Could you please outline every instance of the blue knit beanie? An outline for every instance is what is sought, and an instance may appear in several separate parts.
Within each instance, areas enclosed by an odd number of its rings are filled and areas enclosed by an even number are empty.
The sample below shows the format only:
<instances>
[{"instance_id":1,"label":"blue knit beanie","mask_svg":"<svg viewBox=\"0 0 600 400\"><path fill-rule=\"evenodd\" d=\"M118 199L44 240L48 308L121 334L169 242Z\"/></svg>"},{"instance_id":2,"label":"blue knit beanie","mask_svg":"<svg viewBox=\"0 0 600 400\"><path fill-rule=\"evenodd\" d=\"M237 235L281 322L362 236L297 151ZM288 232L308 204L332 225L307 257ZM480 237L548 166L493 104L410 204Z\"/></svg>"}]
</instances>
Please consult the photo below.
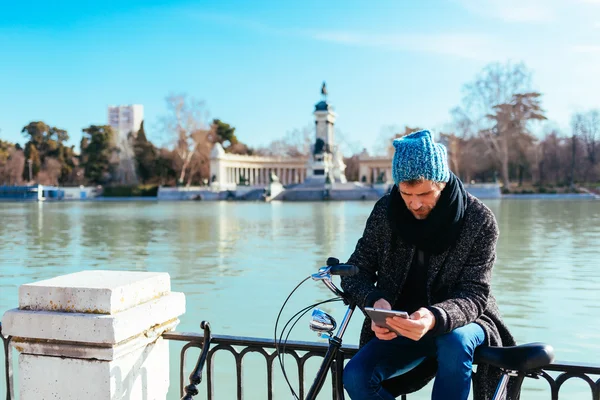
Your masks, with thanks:
<instances>
[{"instance_id":1,"label":"blue knit beanie","mask_svg":"<svg viewBox=\"0 0 600 400\"><path fill-rule=\"evenodd\" d=\"M394 140L393 144L395 148L395 152L392 163L392 176L395 183L404 182L421 178L437 182L448 182L450 178L449 169L447 161L447 151L445 146L440 143L435 143L432 138L431 133L427 130L422 130Z\"/></svg>"}]
</instances>

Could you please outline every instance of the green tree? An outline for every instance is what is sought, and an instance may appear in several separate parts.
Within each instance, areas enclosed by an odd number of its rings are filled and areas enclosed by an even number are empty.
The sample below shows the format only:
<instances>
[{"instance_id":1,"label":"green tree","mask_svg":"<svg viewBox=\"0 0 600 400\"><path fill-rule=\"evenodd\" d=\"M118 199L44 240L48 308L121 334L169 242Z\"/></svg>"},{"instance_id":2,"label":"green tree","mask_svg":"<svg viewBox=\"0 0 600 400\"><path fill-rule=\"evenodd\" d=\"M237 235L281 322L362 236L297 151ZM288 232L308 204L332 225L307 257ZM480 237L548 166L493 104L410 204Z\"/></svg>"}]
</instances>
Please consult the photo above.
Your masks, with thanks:
<instances>
[{"instance_id":1,"label":"green tree","mask_svg":"<svg viewBox=\"0 0 600 400\"><path fill-rule=\"evenodd\" d=\"M157 150L153 144L147 139L144 128L144 123L142 123L136 137L133 141L133 148L138 176L142 182L146 183L153 179L156 172Z\"/></svg>"},{"instance_id":2,"label":"green tree","mask_svg":"<svg viewBox=\"0 0 600 400\"><path fill-rule=\"evenodd\" d=\"M47 158L55 159L60 165L60 175L58 179L58 183L67 183L75 164L74 146L68 147L64 144L69 138L67 131L56 127L51 127L47 124L41 121L34 121L23 127L22 132L28 140L26 146L33 146L37 152L41 170ZM27 167L24 172L24 178L30 174ZM56 163L52 161L53 168L56 168ZM27 151L25 155L27 158Z\"/></svg>"},{"instance_id":3,"label":"green tree","mask_svg":"<svg viewBox=\"0 0 600 400\"><path fill-rule=\"evenodd\" d=\"M81 161L80 165L85 169L84 175L90 182L98 184L106 183L110 180L113 167L111 163L111 159L114 149L114 133L111 127L107 125L92 125L82 130L84 134L81 141Z\"/></svg>"},{"instance_id":4,"label":"green tree","mask_svg":"<svg viewBox=\"0 0 600 400\"><path fill-rule=\"evenodd\" d=\"M154 172L154 178L156 182L162 185L174 185L177 179L177 172L175 168L175 161L177 157L173 152L166 149L157 149L157 157Z\"/></svg>"},{"instance_id":5,"label":"green tree","mask_svg":"<svg viewBox=\"0 0 600 400\"><path fill-rule=\"evenodd\" d=\"M31 181L35 178L41 169L42 161L41 163L40 155L36 147L32 142L28 142L25 147L25 151L24 152L26 163L25 167L23 171L23 179L27 181ZM31 176L29 175L31 170ZM30 162L31 168L29 165Z\"/></svg>"},{"instance_id":6,"label":"green tree","mask_svg":"<svg viewBox=\"0 0 600 400\"><path fill-rule=\"evenodd\" d=\"M60 163L61 167L61 174L59 178L59 183L63 184L67 183L71 180L73 171L76 165L76 161L75 161L77 157L75 153L74 146L69 147L61 146L57 159Z\"/></svg>"},{"instance_id":7,"label":"green tree","mask_svg":"<svg viewBox=\"0 0 600 400\"><path fill-rule=\"evenodd\" d=\"M236 128L231 126L231 125L221 121L220 119L214 119L213 124L215 129L216 135L215 141L223 145L224 149L226 150L239 142L235 134L235 130Z\"/></svg>"}]
</instances>

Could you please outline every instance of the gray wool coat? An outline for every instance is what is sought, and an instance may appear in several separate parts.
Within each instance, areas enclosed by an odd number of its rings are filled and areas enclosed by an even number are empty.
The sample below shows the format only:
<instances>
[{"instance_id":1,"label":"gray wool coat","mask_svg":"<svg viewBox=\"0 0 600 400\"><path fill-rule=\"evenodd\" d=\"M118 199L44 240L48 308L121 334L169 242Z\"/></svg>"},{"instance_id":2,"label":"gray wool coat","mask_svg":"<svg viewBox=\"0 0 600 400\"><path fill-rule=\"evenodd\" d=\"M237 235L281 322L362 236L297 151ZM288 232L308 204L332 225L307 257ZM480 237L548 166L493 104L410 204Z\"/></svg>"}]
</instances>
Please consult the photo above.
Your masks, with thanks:
<instances>
[{"instance_id":1,"label":"gray wool coat","mask_svg":"<svg viewBox=\"0 0 600 400\"><path fill-rule=\"evenodd\" d=\"M442 254L431 256L426 284L428 305L437 309L436 332L444 334L472 322L479 324L485 332L485 345L496 346L515 346L515 341L502 320L490 287L492 271L496 256L496 244L499 233L495 217L490 209L472 195L468 194L463 226L456 243ZM415 250L414 246L404 242L396 234L396 245L392 246L392 230L388 218L389 194L382 197L375 205L367 221L364 232L348 262L359 267L360 271L357 275L342 278L341 285L344 290L363 312L368 297L377 289L393 305L405 282ZM409 393L418 390L434 377L437 366L435 359L424 362L398 380L396 389L403 393ZM487 400L492 398L500 375L500 370L484 365L479 365L473 379L475 400ZM367 314L361 331L360 348L374 337Z\"/></svg>"}]
</instances>

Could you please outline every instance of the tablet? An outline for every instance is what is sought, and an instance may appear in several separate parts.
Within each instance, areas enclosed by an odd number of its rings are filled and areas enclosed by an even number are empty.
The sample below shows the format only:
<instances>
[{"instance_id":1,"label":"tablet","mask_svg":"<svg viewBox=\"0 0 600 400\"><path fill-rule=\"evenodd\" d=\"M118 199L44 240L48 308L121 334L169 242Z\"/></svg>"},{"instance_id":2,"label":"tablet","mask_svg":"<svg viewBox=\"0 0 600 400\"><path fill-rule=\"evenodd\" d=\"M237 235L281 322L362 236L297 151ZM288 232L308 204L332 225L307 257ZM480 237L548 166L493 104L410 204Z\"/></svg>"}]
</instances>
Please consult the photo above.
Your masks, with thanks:
<instances>
[{"instance_id":1,"label":"tablet","mask_svg":"<svg viewBox=\"0 0 600 400\"><path fill-rule=\"evenodd\" d=\"M375 324L381 327L385 327L396 333L398 333L389 326L388 326L386 322L386 318L399 317L408 319L410 318L408 313L404 311L388 310L369 307L365 307L364 309Z\"/></svg>"}]
</instances>

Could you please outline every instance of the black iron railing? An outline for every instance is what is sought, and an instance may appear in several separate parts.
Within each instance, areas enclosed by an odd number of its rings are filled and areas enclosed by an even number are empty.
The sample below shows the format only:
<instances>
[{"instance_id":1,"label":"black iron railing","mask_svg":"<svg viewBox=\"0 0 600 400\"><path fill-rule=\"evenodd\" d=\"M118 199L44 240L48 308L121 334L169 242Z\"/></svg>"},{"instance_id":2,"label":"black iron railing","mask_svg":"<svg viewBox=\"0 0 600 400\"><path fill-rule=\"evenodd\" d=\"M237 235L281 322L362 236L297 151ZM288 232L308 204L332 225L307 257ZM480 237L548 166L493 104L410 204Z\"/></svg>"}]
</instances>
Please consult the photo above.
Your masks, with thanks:
<instances>
[{"instance_id":1,"label":"black iron railing","mask_svg":"<svg viewBox=\"0 0 600 400\"><path fill-rule=\"evenodd\" d=\"M229 336L222 335L212 336L209 324L204 322L200 325L204 333L191 333L169 332L163 334L163 339L186 342L180 353L180 397L185 400L191 400L197 393L204 369L206 373L207 396L209 400L214 399L214 361L215 353L221 351L229 352L234 356L236 368L236 385L237 399L243 399L242 363L245 356L250 353L262 354L267 363L267 400L273 400L273 370L279 366L274 366L277 355L273 339L267 339ZM555 362L544 367L540 375L549 383L549 399L558 400L561 388L567 381L582 380L590 386L590 400L600 400L600 366L596 365L577 363ZM285 353L295 360L299 382L299 397L303 398L307 392L304 383L306 362L313 357L323 357L329 346L325 343L291 341L286 344ZM357 346L343 346L333 364L331 372L332 398L337 400L342 389L341 378L344 362L352 357L357 351ZM6 400L14 400L12 364L12 352L10 346L11 336L4 337L0 323L0 337L3 343L5 362ZM199 348L201 352L193 371L189 376L189 384L186 386L185 368L187 351L191 348ZM554 378L549 372L558 373ZM407 396L402 396L401 400L406 400Z\"/></svg>"},{"instance_id":2,"label":"black iron railing","mask_svg":"<svg viewBox=\"0 0 600 400\"><path fill-rule=\"evenodd\" d=\"M2 326L0 322L0 339L2 339L4 353L5 367L6 397L7 400L12 400L14 397L13 375L12 368L12 352L10 346L11 336L5 337L2 332Z\"/></svg>"},{"instance_id":3,"label":"black iron railing","mask_svg":"<svg viewBox=\"0 0 600 400\"><path fill-rule=\"evenodd\" d=\"M236 365L236 377L237 399L243 399L242 370L242 363L245 356L251 353L257 353L263 356L267 364L267 400L273 400L273 373L278 354L273 339L267 339L218 335L220 336L212 336L209 349L206 354L207 390L207 396L208 400L214 399L214 373L213 369L215 352L226 351L233 355ZM294 359L299 381L299 397L304 398L307 389L304 385L305 367L308 360L314 357L324 357L329 344L312 342L288 341L285 347L285 353L289 355ZM180 394L184 397L185 385L185 374L183 370L186 360L187 351L192 347L203 348L206 331L204 321L202 324L205 334L169 332L163 334L164 339L188 342L182 349L180 355ZM352 357L358 350L356 346L343 346L337 358L333 363L331 370L331 378L333 399L338 399L338 390L341 390L341 374L343 370L344 361Z\"/></svg>"},{"instance_id":4,"label":"black iron railing","mask_svg":"<svg viewBox=\"0 0 600 400\"><path fill-rule=\"evenodd\" d=\"M236 371L237 400L241 400L243 396L242 373L242 363L244 356L250 353L258 353L263 355L267 363L267 400L273 400L273 365L278 356L273 339L265 339L219 335L210 336L210 345L206 347L205 334L169 332L162 335L166 339L187 342L180 352L180 386L181 396L184 396L185 383L184 368L187 350L191 347L203 348L205 352L200 355L200 359L204 358L207 374L207 396L208 400L214 399L214 381L213 376L214 356L216 352L225 350L235 357ZM568 381L580 379L586 382L590 388L590 400L600 400L600 365L563 362L555 362L543 367L539 376L545 379L549 385L549 399L558 400L561 387ZM305 372L304 368L307 360L313 357L324 357L329 344L322 343L291 341L286 344L285 353L290 355L295 361L299 380L299 397L303 399L306 392L304 385ZM344 362L350 359L359 349L355 346L343 346L331 369L332 397L335 400L341 399L340 393L342 389L341 378ZM406 400L408 396L402 395L400 400ZM560 373L554 377L548 372ZM199 376L196 371L191 375ZM198 362L196 368L202 363ZM206 335L206 329L202 325Z\"/></svg>"}]
</instances>

